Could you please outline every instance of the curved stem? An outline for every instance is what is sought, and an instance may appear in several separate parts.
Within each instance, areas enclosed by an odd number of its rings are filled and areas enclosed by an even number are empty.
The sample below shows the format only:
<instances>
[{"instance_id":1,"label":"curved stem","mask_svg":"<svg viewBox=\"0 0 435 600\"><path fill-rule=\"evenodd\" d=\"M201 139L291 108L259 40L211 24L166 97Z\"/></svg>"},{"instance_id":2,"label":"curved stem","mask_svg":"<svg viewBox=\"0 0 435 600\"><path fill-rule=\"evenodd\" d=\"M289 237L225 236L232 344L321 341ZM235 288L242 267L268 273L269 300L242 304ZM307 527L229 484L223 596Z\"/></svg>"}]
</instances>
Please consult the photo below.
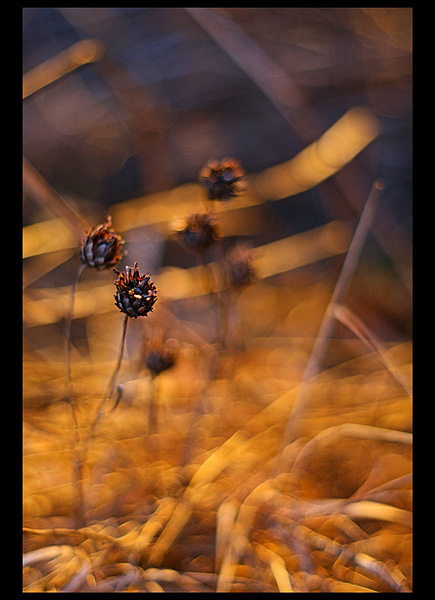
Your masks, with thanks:
<instances>
[{"instance_id":1,"label":"curved stem","mask_svg":"<svg viewBox=\"0 0 435 600\"><path fill-rule=\"evenodd\" d=\"M129 319L128 315L125 315L124 320L122 337L120 350L118 360L113 374L109 386L109 390L102 402L106 399L110 399L112 395L116 380L118 374L121 366L124 350L128 319Z\"/></svg>"},{"instance_id":2,"label":"curved stem","mask_svg":"<svg viewBox=\"0 0 435 600\"><path fill-rule=\"evenodd\" d=\"M128 320L128 316L125 314L120 350L116 366L109 383L107 394L104 395L97 409L95 418L90 429L89 435L85 443L79 464L78 469L81 477L90 445L94 437L97 426L104 414L103 408L107 400L111 398L117 377L121 366L124 350L127 327Z\"/></svg>"},{"instance_id":3,"label":"curved stem","mask_svg":"<svg viewBox=\"0 0 435 600\"><path fill-rule=\"evenodd\" d=\"M129 317L125 315L123 326L123 330L121 342L120 350L116 366L111 378L108 388L108 392L104 395L98 407L96 416L93 424L92 425L89 440L91 440L95 431L97 425L103 415L103 407L107 400L111 398L117 377L121 366L124 350L127 327Z\"/></svg>"}]
</instances>

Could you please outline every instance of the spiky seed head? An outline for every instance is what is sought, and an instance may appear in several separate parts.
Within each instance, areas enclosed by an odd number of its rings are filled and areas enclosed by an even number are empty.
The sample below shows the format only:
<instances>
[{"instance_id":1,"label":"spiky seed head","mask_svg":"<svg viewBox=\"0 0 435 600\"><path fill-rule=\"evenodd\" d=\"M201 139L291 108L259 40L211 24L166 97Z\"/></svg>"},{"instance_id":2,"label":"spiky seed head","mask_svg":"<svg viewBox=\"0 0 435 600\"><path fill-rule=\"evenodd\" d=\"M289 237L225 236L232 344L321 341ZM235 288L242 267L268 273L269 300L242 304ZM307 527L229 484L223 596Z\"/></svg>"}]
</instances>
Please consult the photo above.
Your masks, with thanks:
<instances>
[{"instance_id":1,"label":"spiky seed head","mask_svg":"<svg viewBox=\"0 0 435 600\"><path fill-rule=\"evenodd\" d=\"M202 168L199 174L199 181L205 189L207 196L209 200L227 201L238 195L244 189L244 185L241 180L245 173L238 161L230 158L226 158L221 161L211 160Z\"/></svg>"},{"instance_id":2,"label":"spiky seed head","mask_svg":"<svg viewBox=\"0 0 435 600\"><path fill-rule=\"evenodd\" d=\"M118 274L118 279L114 282L116 287L115 304L121 311L129 317L147 316L148 313L152 311L157 298L157 290L153 282L151 282L148 274L140 275L138 268L138 264L136 261L134 267L126 266L125 272L121 272L116 269L113 270Z\"/></svg>"},{"instance_id":3,"label":"spiky seed head","mask_svg":"<svg viewBox=\"0 0 435 600\"><path fill-rule=\"evenodd\" d=\"M104 224L98 225L92 228L90 232L86 234L80 249L80 257L83 263L92 268L95 268L100 270L112 267L120 261L123 255L123 249L124 241L121 236L117 235L112 227L112 221L109 215Z\"/></svg>"}]
</instances>

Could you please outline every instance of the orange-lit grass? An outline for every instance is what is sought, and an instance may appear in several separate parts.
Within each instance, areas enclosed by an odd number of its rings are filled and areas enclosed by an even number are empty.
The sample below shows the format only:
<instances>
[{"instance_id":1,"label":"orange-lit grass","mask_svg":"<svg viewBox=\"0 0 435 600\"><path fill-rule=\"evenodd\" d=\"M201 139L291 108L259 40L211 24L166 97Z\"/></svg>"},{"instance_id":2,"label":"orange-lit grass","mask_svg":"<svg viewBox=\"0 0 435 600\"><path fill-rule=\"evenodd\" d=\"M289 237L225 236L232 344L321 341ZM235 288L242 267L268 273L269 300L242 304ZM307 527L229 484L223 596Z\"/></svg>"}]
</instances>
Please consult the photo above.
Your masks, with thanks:
<instances>
[{"instance_id":1,"label":"orange-lit grass","mask_svg":"<svg viewBox=\"0 0 435 600\"><path fill-rule=\"evenodd\" d=\"M409 396L376 355L359 342L349 346L349 338L331 340L331 354L341 347L360 351L321 373L312 387L310 404L301 418L299 437L285 448L286 471L271 479L272 468L289 411L294 402L311 341L289 336L292 328L310 331L302 319L319 320L328 300L328 290L315 286L294 292L298 302L297 320L281 314L277 331L261 339L261 327L250 329L246 350L235 350L221 360L214 381L207 381L204 363L219 359L211 347L206 356L185 346L177 366L161 376L158 434L147 436L150 375L127 368L120 375L125 387L125 400L100 423L84 474L89 528L74 528L75 492L71 477L71 421L63 403L55 402L62 392L63 365L33 363L33 370L26 369L24 446L24 550L27 563L24 569L25 591L259 591L404 591L411 588L411 447L409 443L412 417ZM79 427L87 431L114 364L79 362L74 390L81 400L78 413ZM272 310L288 301L288 288L262 285L262 295L247 292L239 297L240 315L255 310L269 298ZM405 381L410 381L411 351L409 344L389 343L383 351ZM196 411L197 398L207 390L209 411Z\"/></svg>"}]
</instances>

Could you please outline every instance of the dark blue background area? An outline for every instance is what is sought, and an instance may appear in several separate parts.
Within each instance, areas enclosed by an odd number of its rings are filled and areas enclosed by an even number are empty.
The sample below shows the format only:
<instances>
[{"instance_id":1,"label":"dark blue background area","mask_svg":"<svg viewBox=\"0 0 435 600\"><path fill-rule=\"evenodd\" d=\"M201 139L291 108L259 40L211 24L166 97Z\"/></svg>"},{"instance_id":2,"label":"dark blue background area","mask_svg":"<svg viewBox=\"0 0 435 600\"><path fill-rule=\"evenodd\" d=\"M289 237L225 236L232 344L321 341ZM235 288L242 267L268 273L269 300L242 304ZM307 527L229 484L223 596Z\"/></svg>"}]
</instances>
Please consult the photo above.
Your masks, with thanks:
<instances>
[{"instance_id":1,"label":"dark blue background area","mask_svg":"<svg viewBox=\"0 0 435 600\"><path fill-rule=\"evenodd\" d=\"M85 212L90 207L95 211L139 195L169 189L181 183L195 180L199 169L209 157L235 156L252 174L291 158L314 139L302 139L298 132L298 111L291 111L287 121L254 82L183 8L117 8L24 8L23 13L23 69L25 73L82 39L99 39L105 44L106 53L124 78L114 83L93 64L84 65L23 101L23 154L59 192L72 196ZM387 211L411 236L412 220L412 113L411 52L395 44L372 23L363 9L309 9L249 8L222 10L291 77L304 96L309 111L316 116L324 129L311 128L318 136L354 105L368 106L380 118L380 136L355 159L359 175L355 182L357 197L365 196L375 176L384 178L388 190L383 201ZM289 234L313 227L329 219L355 215L329 187L301 193L290 202L271 203L270 210ZM117 84L128 97L127 80L134 92L164 112L156 132L145 130L138 136L141 116L135 119L117 97ZM397 19L402 38L413 35L406 11ZM58 129L55 111L71 111L70 122ZM99 147L112 132L113 155ZM29 203L24 212L25 223L31 222L37 213Z\"/></svg>"}]
</instances>

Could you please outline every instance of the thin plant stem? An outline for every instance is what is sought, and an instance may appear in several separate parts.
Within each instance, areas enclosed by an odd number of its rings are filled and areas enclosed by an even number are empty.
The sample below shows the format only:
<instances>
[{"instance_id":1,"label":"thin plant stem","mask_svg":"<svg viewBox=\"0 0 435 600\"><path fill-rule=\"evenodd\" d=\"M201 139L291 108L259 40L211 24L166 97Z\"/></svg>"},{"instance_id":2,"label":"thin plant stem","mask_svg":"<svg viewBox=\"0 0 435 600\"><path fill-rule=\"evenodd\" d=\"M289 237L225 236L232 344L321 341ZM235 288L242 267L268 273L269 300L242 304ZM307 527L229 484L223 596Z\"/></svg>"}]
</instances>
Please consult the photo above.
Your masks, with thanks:
<instances>
[{"instance_id":1,"label":"thin plant stem","mask_svg":"<svg viewBox=\"0 0 435 600\"><path fill-rule=\"evenodd\" d=\"M123 357L125 345L125 341L128 321L129 317L125 314L124 319L122 337L120 350L118 360L116 366L109 384L108 392L104 398L110 399L112 395L115 384L121 365Z\"/></svg>"},{"instance_id":2,"label":"thin plant stem","mask_svg":"<svg viewBox=\"0 0 435 600\"><path fill-rule=\"evenodd\" d=\"M330 310L332 315L343 324L373 352L377 355L382 364L387 368L391 375L396 381L405 391L410 398L412 398L412 389L396 369L394 364L388 356L385 350L380 342L364 323L349 309L341 305L334 305L330 304Z\"/></svg>"},{"instance_id":3,"label":"thin plant stem","mask_svg":"<svg viewBox=\"0 0 435 600\"><path fill-rule=\"evenodd\" d=\"M85 265L81 264L78 270L72 287L70 305L66 328L66 391L64 399L70 406L73 420L75 458L74 461L74 468L78 499L77 506L77 523L80 528L84 523L84 496L82 478L82 466L83 464L80 451L81 440L80 439L77 411L72 397L73 393L71 367L71 328L74 306L75 294L76 288Z\"/></svg>"},{"instance_id":4,"label":"thin plant stem","mask_svg":"<svg viewBox=\"0 0 435 600\"><path fill-rule=\"evenodd\" d=\"M341 304L347 292L374 217L380 193L384 188L383 182L377 178L373 184L349 247L348 251L329 303L321 323L296 396L292 410L285 429L278 454L280 458L285 447L297 438L301 416L308 406L307 390L307 384L319 371L325 357L336 320L329 307Z\"/></svg>"},{"instance_id":5,"label":"thin plant stem","mask_svg":"<svg viewBox=\"0 0 435 600\"><path fill-rule=\"evenodd\" d=\"M124 352L125 342L128 320L129 319L128 315L125 315L123 325L121 344L118 359L113 373L108 386L108 391L103 397L99 405L97 410L95 419L92 425L89 440L90 441L93 437L97 426L104 413L103 408L106 403L112 396L115 385L116 380L120 369L123 357Z\"/></svg>"},{"instance_id":6,"label":"thin plant stem","mask_svg":"<svg viewBox=\"0 0 435 600\"><path fill-rule=\"evenodd\" d=\"M151 390L149 402L148 427L149 434L155 433L157 425L157 411L158 389L158 376L153 374L151 378Z\"/></svg>"},{"instance_id":7,"label":"thin plant stem","mask_svg":"<svg viewBox=\"0 0 435 600\"><path fill-rule=\"evenodd\" d=\"M72 397L72 385L71 362L71 329L74 306L76 289L81 275L85 267L85 263L82 263L79 268L76 275L72 288L71 293L70 305L66 327L66 373L67 383L66 400L70 401Z\"/></svg>"},{"instance_id":8,"label":"thin plant stem","mask_svg":"<svg viewBox=\"0 0 435 600\"><path fill-rule=\"evenodd\" d=\"M200 253L199 258L201 269L201 275L204 287L209 297L212 310L216 311L216 320L215 324L216 330L216 340L220 339L219 338L219 315L220 305L219 300L215 287L213 273L212 269L209 263L206 262L205 258L204 253Z\"/></svg>"},{"instance_id":9,"label":"thin plant stem","mask_svg":"<svg viewBox=\"0 0 435 600\"><path fill-rule=\"evenodd\" d=\"M79 213L48 183L31 163L23 156L23 182L26 189L28 189L41 205L48 209L54 216L65 219L78 240L80 240L83 232L86 228L86 223Z\"/></svg>"},{"instance_id":10,"label":"thin plant stem","mask_svg":"<svg viewBox=\"0 0 435 600\"><path fill-rule=\"evenodd\" d=\"M113 373L108 386L108 392L103 397L97 409L95 418L90 429L89 435L85 443L81 457L80 464L80 474L82 474L84 465L86 461L87 456L90 445L95 435L96 428L104 414L104 406L106 403L112 396L116 381L121 365L124 352L125 342L128 320L129 316L125 315L120 349L118 359Z\"/></svg>"}]
</instances>

